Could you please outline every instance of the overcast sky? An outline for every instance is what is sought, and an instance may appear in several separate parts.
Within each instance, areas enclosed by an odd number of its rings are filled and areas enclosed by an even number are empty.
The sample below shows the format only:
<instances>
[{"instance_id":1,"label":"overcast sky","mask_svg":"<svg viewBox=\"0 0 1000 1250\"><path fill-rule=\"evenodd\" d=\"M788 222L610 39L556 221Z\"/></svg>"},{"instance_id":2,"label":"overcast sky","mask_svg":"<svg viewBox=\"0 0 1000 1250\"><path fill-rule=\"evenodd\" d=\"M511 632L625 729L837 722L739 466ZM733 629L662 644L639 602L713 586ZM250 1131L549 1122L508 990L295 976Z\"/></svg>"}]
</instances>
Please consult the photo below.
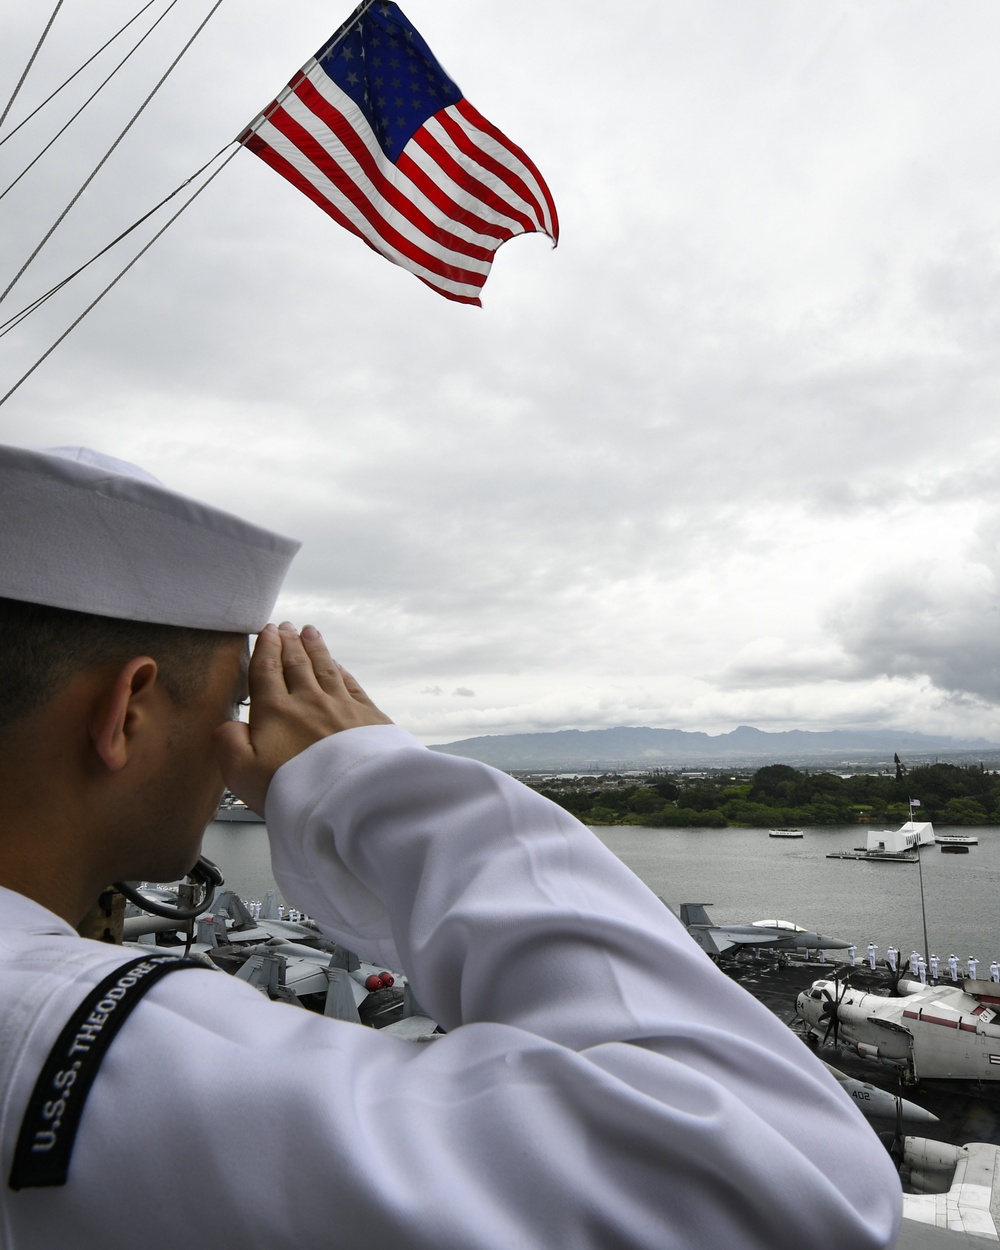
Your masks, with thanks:
<instances>
[{"instance_id":1,"label":"overcast sky","mask_svg":"<svg viewBox=\"0 0 1000 1250\"><path fill-rule=\"evenodd\" d=\"M563 227L558 250L540 235L512 240L498 252L480 310L450 303L366 248L245 150L0 410L0 440L23 445L86 444L141 463L165 483L304 540L277 614L314 623L388 713L431 743L487 733L636 724L725 732L744 722L766 729L886 727L1000 738L1000 664L997 660L1000 493L999 7L994 0L725 0L541 4L516 0L405 0L402 7L471 102L532 156L551 186ZM12 312L78 265L232 139L351 12L318 0L228 0L2 307ZM212 3L182 0L85 125L78 124L0 204L4 278L12 277ZM141 5L141 0L68 0L11 114L8 127ZM6 391L100 289L95 271L0 342L0 393ZM0 56L5 101L49 15L48 4L6 6ZM69 114L67 103L0 148L3 187ZM103 270L106 282L131 252Z\"/></svg>"}]
</instances>

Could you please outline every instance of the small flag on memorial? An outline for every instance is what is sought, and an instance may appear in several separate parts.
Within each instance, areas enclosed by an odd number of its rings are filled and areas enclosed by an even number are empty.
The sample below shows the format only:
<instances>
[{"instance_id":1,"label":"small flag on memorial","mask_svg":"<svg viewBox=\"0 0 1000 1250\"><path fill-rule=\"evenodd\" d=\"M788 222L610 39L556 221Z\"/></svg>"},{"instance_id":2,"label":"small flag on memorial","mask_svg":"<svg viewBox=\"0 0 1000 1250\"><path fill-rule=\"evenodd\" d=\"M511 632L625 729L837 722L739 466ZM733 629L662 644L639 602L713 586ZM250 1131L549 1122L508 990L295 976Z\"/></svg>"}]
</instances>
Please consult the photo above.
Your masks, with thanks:
<instances>
[{"instance_id":1,"label":"small flag on memorial","mask_svg":"<svg viewBox=\"0 0 1000 1250\"><path fill-rule=\"evenodd\" d=\"M405 268L448 299L476 305L498 246L521 233L541 232L558 242L558 220L551 194L532 160L471 106L395 3L365 1L239 138L239 142L267 162L333 218L389 260Z\"/></svg>"}]
</instances>

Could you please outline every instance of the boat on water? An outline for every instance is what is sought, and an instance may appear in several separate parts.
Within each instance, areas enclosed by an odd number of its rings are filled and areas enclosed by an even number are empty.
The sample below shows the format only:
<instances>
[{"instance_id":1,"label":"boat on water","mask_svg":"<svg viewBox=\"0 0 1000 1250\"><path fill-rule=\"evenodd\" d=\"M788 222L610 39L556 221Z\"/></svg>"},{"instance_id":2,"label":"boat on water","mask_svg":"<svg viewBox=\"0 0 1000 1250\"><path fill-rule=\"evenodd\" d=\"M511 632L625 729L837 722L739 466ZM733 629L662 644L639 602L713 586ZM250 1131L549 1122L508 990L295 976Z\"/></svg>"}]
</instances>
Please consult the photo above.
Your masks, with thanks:
<instances>
[{"instance_id":1,"label":"boat on water","mask_svg":"<svg viewBox=\"0 0 1000 1250\"><path fill-rule=\"evenodd\" d=\"M769 830L769 838L776 838L801 839L803 836L803 829L781 828Z\"/></svg>"},{"instance_id":2,"label":"boat on water","mask_svg":"<svg viewBox=\"0 0 1000 1250\"><path fill-rule=\"evenodd\" d=\"M967 846L978 845L979 840L977 835L940 835L935 835L935 842L943 847L948 846Z\"/></svg>"}]
</instances>

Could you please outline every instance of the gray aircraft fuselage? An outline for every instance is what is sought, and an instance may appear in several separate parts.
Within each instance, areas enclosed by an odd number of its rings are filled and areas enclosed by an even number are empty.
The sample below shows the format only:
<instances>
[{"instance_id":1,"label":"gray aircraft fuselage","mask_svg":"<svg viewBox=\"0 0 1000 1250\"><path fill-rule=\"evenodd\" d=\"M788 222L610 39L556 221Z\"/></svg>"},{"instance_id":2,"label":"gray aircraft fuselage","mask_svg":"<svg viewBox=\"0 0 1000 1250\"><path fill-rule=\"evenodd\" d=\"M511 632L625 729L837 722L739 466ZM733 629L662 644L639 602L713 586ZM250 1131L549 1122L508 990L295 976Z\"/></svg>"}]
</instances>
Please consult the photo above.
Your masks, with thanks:
<instances>
[{"instance_id":1,"label":"gray aircraft fuselage","mask_svg":"<svg viewBox=\"0 0 1000 1250\"><path fill-rule=\"evenodd\" d=\"M714 956L737 953L740 949L759 948L770 950L847 950L852 944L842 939L806 930L790 921L770 920L739 924L713 924L706 909L713 904L697 903L685 903L680 906L680 918L689 934L706 953Z\"/></svg>"}]
</instances>

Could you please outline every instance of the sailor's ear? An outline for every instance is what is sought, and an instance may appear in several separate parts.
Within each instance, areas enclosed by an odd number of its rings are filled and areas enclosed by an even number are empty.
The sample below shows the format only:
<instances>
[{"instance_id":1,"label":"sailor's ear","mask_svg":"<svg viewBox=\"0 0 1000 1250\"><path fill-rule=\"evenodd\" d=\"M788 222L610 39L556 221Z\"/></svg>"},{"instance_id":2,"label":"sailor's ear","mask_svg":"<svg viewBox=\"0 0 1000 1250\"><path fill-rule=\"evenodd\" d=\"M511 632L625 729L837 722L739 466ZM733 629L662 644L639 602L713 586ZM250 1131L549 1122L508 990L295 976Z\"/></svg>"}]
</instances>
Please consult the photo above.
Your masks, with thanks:
<instances>
[{"instance_id":1,"label":"sailor's ear","mask_svg":"<svg viewBox=\"0 0 1000 1250\"><path fill-rule=\"evenodd\" d=\"M90 721L89 732L95 751L110 772L120 771L127 764L135 730L147 710L147 706L156 686L157 662L149 656L139 656L130 660L120 669L96 706Z\"/></svg>"}]
</instances>

